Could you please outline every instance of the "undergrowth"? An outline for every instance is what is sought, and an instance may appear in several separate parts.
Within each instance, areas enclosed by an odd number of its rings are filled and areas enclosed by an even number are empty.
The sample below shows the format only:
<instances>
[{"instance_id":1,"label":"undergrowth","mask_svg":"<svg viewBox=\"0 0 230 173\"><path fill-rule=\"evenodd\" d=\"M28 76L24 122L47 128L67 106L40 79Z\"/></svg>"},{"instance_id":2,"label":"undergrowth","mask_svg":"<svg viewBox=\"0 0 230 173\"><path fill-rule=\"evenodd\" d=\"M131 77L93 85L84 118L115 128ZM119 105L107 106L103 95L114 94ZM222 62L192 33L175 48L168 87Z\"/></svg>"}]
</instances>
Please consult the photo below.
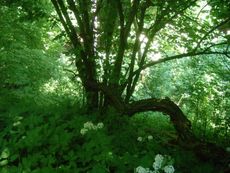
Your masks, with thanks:
<instances>
[{"instance_id":1,"label":"undergrowth","mask_svg":"<svg viewBox=\"0 0 230 173\"><path fill-rule=\"evenodd\" d=\"M99 114L92 115L74 114L72 109L67 108L65 109L52 109L46 113L42 113L38 111L22 112L8 119L8 125L1 131L0 136L2 140L0 148L0 172L3 173L61 173L75 173L86 172L93 173L114 172L123 173L136 171L138 167L153 169L154 158L159 154L166 157L170 157L170 162L174 168L176 173L202 173L206 172L211 173L218 172L214 165L200 162L192 153L169 143L177 137L175 130L169 120L165 115L148 113L144 114L139 114L131 118L125 116L121 117L112 112L108 112L104 121L99 121Z\"/></svg>"}]
</instances>

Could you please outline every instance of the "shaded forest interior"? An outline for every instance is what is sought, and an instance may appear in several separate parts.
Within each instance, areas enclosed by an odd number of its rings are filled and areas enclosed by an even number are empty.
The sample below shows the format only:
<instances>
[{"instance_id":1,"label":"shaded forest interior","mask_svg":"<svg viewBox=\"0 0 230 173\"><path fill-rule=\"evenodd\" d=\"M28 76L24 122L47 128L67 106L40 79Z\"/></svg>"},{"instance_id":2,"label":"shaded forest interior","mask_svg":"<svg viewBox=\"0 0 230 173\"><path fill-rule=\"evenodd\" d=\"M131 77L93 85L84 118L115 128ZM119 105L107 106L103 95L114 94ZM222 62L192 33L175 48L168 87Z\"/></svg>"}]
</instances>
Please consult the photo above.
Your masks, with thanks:
<instances>
[{"instance_id":1,"label":"shaded forest interior","mask_svg":"<svg viewBox=\"0 0 230 173\"><path fill-rule=\"evenodd\" d=\"M145 173L230 173L230 8L230 2L223 0L209 1L205 0L133 0L18 0L0 0L0 7L0 173L103 173L124 173L128 172Z\"/></svg>"}]
</instances>

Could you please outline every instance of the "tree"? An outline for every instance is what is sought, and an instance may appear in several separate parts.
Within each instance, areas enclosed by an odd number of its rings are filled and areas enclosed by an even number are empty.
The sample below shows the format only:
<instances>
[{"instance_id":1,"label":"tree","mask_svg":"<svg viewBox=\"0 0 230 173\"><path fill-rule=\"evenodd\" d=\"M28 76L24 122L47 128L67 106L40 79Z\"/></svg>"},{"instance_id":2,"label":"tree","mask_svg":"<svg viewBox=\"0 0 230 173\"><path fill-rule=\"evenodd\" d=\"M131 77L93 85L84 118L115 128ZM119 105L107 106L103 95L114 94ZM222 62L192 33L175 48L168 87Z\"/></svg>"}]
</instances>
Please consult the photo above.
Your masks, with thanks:
<instances>
[{"instance_id":1,"label":"tree","mask_svg":"<svg viewBox=\"0 0 230 173\"><path fill-rule=\"evenodd\" d=\"M67 35L73 47L72 51L75 57L75 63L78 74L86 93L86 104L89 110L107 109L109 107L113 107L119 113L131 116L138 112L151 111L159 111L169 115L181 139L188 141L194 138L191 128L191 124L178 106L168 98L162 99L152 98L141 100L133 100L132 96L141 77L144 70L158 64L176 59L199 56L202 58L206 55L215 55L217 58L223 56L229 57L229 39L226 33L221 28L229 29L230 16L225 13L221 16L215 16L220 9L221 3L221 9L225 8L225 12L229 12L229 6L223 6L223 3L228 4L228 2L216 1L213 3L205 1L194 0L170 1L165 0L161 1L155 0L58 0L52 0L53 5L57 13Z\"/></svg>"}]
</instances>

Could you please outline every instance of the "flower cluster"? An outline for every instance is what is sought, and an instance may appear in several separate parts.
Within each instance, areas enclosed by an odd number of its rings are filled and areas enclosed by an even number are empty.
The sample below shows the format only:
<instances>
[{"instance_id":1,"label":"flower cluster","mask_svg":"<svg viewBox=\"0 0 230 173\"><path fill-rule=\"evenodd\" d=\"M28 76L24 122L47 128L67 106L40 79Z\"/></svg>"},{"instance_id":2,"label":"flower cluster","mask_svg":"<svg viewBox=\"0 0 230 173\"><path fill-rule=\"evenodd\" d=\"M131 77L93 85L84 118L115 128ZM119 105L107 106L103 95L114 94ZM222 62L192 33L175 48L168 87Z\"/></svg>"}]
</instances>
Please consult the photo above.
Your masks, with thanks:
<instances>
[{"instance_id":1,"label":"flower cluster","mask_svg":"<svg viewBox=\"0 0 230 173\"><path fill-rule=\"evenodd\" d=\"M164 158L162 155L158 154L155 156L155 160L153 164L153 168L156 170L159 170L162 166L162 165Z\"/></svg>"},{"instance_id":2,"label":"flower cluster","mask_svg":"<svg viewBox=\"0 0 230 173\"><path fill-rule=\"evenodd\" d=\"M163 168L163 169L165 173L174 173L175 170L173 166L172 165L168 165Z\"/></svg>"},{"instance_id":3,"label":"flower cluster","mask_svg":"<svg viewBox=\"0 0 230 173\"><path fill-rule=\"evenodd\" d=\"M100 129L104 127L104 124L101 122L96 125L95 125L90 121L85 123L84 123L83 127L80 131L81 134L84 135L90 130L96 130Z\"/></svg>"},{"instance_id":4,"label":"flower cluster","mask_svg":"<svg viewBox=\"0 0 230 173\"><path fill-rule=\"evenodd\" d=\"M145 168L141 166L138 166L136 169L136 173L151 173L154 172L149 169L150 168Z\"/></svg>"},{"instance_id":5,"label":"flower cluster","mask_svg":"<svg viewBox=\"0 0 230 173\"><path fill-rule=\"evenodd\" d=\"M160 172L169 173L174 173L175 170L174 167L167 162L167 158L159 154L158 154L155 156L155 160L153 164L153 169L155 170L150 170L150 168L145 168L141 166L138 166L136 169L136 173L162 173Z\"/></svg>"}]
</instances>

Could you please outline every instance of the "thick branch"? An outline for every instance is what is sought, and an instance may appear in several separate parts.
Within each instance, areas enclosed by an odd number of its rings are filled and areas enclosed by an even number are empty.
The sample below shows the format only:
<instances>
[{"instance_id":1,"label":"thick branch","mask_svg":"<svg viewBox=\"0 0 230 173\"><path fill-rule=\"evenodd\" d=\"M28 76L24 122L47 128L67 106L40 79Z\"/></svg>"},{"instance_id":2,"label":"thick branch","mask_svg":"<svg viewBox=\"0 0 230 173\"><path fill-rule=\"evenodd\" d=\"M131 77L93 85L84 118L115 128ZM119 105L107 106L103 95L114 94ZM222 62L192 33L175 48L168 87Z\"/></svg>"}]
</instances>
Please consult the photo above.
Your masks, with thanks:
<instances>
[{"instance_id":1,"label":"thick branch","mask_svg":"<svg viewBox=\"0 0 230 173\"><path fill-rule=\"evenodd\" d=\"M116 27L117 16L118 14L116 13L119 13L121 19L120 21L120 25L123 26L124 22L122 11L117 12L118 10L119 9L114 9L114 6L118 5L119 2L114 1L108 2L107 0L106 5L106 9L105 20L105 24L103 25L107 26L103 28L104 31L101 36L103 38L105 47L105 59L103 65L104 74L103 75L103 82L106 84L108 84L108 79L110 79L111 75L111 73L110 75L111 70L110 57L111 59L110 55L113 41L115 27ZM103 21L100 22L103 23ZM120 8L122 8L121 6Z\"/></svg>"},{"instance_id":2,"label":"thick branch","mask_svg":"<svg viewBox=\"0 0 230 173\"><path fill-rule=\"evenodd\" d=\"M129 76L127 82L127 92L125 100L127 103L129 99L130 99L131 93L132 80L134 68L136 57L136 55L140 48L140 43L139 38L141 33L143 29L144 22L144 18L146 10L146 7L143 7L141 11L140 20L140 22L138 24L138 28L136 32L136 37L134 45L132 54L131 59L131 61L129 67Z\"/></svg>"},{"instance_id":3,"label":"thick branch","mask_svg":"<svg viewBox=\"0 0 230 173\"><path fill-rule=\"evenodd\" d=\"M124 15L122 11L122 5L120 1L120 0L118 2L118 9L120 20L120 41L117 55L112 75L112 83L118 86L121 73L121 68L123 60L125 49L127 44L127 40L131 27L132 24L134 20L134 18L138 10L138 8L140 0L134 0L133 4L130 11L129 17L128 17L126 25L124 27Z\"/></svg>"},{"instance_id":4,"label":"thick branch","mask_svg":"<svg viewBox=\"0 0 230 173\"><path fill-rule=\"evenodd\" d=\"M79 10L78 10L74 1L72 0L67 0L69 7L70 10L72 10L78 23L80 29L80 33L82 33L79 35L85 35L85 33L82 20L80 14Z\"/></svg>"},{"instance_id":5,"label":"thick branch","mask_svg":"<svg viewBox=\"0 0 230 173\"><path fill-rule=\"evenodd\" d=\"M82 82L87 92L87 99L89 107L95 107L97 106L98 98L97 92L92 92L92 88L88 87L87 82L88 81L96 81L96 69L95 60L94 60L87 58L87 55L89 55L89 51L85 52L84 48L79 39L76 31L71 20L66 7L63 1L64 0L52 0L52 2L60 18L63 22L62 23L74 47L75 59L75 63L80 76ZM73 1L69 0L70 5L75 5L73 4L74 2ZM77 12L76 10L75 15L77 15L76 12ZM84 44L86 45L85 41Z\"/></svg>"},{"instance_id":6,"label":"thick branch","mask_svg":"<svg viewBox=\"0 0 230 173\"><path fill-rule=\"evenodd\" d=\"M57 13L60 20L66 32L70 39L71 37L71 32L68 27L67 23L65 21L64 17L63 17L61 9L60 9L58 4L56 0L51 0Z\"/></svg>"},{"instance_id":7,"label":"thick branch","mask_svg":"<svg viewBox=\"0 0 230 173\"><path fill-rule=\"evenodd\" d=\"M71 41L75 48L79 48L79 46L81 46L80 42L77 35L74 27L68 14L67 9L65 6L63 1L61 0L59 0L55 2L59 5L59 6L62 13L65 19L67 25L69 29L71 34L70 37ZM53 3L56 0L52 0Z\"/></svg>"},{"instance_id":8,"label":"thick branch","mask_svg":"<svg viewBox=\"0 0 230 173\"><path fill-rule=\"evenodd\" d=\"M78 69L81 79L84 79L84 72L83 68L84 64L83 65L82 59L78 58L79 54L76 50L79 49L81 49L81 44L79 42L78 38L72 25L68 15L64 6L63 8L63 4L64 5L62 1L52 0L52 2L58 15L63 26L68 35L69 38L75 49L75 54L76 58L75 61L76 66ZM80 54L84 54L85 53L81 51Z\"/></svg>"},{"instance_id":9,"label":"thick branch","mask_svg":"<svg viewBox=\"0 0 230 173\"><path fill-rule=\"evenodd\" d=\"M212 55L216 54L219 55L223 55L228 56L226 55L230 54L230 52L201 52L193 53L195 52L190 52L188 53L182 54L171 56L161 59L157 60L159 61L154 61L146 64L141 68L140 68L134 72L134 76L135 75L141 71L145 69L155 65L161 63L176 59L180 59L186 57L192 57L202 55Z\"/></svg>"},{"instance_id":10,"label":"thick branch","mask_svg":"<svg viewBox=\"0 0 230 173\"><path fill-rule=\"evenodd\" d=\"M84 28L85 34L83 32L84 36L83 34L82 36L84 40L84 46L88 55L89 60L90 59L94 58L93 55L94 57L93 49L94 51L93 46L93 41L94 43L93 36L93 24L90 23L88 8L90 8L87 6L89 6L87 1L85 0L79 0L80 4L80 10L82 14L82 20Z\"/></svg>"},{"instance_id":11,"label":"thick branch","mask_svg":"<svg viewBox=\"0 0 230 173\"><path fill-rule=\"evenodd\" d=\"M157 111L161 112L170 116L170 119L174 126L177 132L178 132L179 138L185 140L190 141L194 139L195 138L192 132L191 127L191 123L183 113L179 107L172 101L168 98L162 99L150 98L152 99L148 99L137 101L136 101L128 105L125 114L126 114L130 116L135 115L133 114L142 112L151 111Z\"/></svg>"}]
</instances>

